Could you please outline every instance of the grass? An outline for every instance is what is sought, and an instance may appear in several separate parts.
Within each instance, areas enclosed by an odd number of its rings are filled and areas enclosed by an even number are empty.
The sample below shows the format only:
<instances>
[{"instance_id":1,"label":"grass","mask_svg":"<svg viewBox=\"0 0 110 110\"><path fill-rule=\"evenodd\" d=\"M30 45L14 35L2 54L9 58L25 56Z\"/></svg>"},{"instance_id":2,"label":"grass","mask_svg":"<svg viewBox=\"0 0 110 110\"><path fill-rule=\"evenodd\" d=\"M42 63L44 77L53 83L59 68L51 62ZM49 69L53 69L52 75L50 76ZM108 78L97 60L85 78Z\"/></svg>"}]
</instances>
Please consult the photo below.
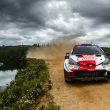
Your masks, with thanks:
<instances>
[{"instance_id":1,"label":"grass","mask_svg":"<svg viewBox=\"0 0 110 110\"><path fill-rule=\"evenodd\" d=\"M52 102L53 103L49 103L45 106L42 106L38 109L41 110L60 110L60 107L55 104Z\"/></svg>"},{"instance_id":2,"label":"grass","mask_svg":"<svg viewBox=\"0 0 110 110\"><path fill-rule=\"evenodd\" d=\"M47 106L42 109L43 110L60 110L60 107L53 103L49 103Z\"/></svg>"},{"instance_id":3,"label":"grass","mask_svg":"<svg viewBox=\"0 0 110 110\"><path fill-rule=\"evenodd\" d=\"M0 110L30 110L34 110L35 106L39 103L39 98L46 92L45 87L45 82L47 82L49 78L48 71L47 67L44 61L42 60L31 59L26 62L28 62L28 66L25 69L19 70L16 76L14 81L12 81L8 87L1 93L0 94ZM47 109L45 110L49 110L51 109Z\"/></svg>"}]
</instances>

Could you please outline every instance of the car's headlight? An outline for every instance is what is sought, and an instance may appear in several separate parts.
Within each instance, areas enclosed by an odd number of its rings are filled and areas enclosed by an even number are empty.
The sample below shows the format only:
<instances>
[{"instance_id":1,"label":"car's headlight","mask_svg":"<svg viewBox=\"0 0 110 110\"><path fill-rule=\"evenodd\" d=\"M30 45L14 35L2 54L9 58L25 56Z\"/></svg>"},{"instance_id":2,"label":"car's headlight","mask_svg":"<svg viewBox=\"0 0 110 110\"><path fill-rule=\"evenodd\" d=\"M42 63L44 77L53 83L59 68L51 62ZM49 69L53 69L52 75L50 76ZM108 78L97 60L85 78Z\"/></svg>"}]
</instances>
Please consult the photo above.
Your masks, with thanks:
<instances>
[{"instance_id":1,"label":"car's headlight","mask_svg":"<svg viewBox=\"0 0 110 110\"><path fill-rule=\"evenodd\" d=\"M72 65L77 65L77 61L76 63L71 57L69 60L69 64Z\"/></svg>"},{"instance_id":2,"label":"car's headlight","mask_svg":"<svg viewBox=\"0 0 110 110\"><path fill-rule=\"evenodd\" d=\"M110 63L110 61L107 57L103 63L105 65L106 65Z\"/></svg>"}]
</instances>

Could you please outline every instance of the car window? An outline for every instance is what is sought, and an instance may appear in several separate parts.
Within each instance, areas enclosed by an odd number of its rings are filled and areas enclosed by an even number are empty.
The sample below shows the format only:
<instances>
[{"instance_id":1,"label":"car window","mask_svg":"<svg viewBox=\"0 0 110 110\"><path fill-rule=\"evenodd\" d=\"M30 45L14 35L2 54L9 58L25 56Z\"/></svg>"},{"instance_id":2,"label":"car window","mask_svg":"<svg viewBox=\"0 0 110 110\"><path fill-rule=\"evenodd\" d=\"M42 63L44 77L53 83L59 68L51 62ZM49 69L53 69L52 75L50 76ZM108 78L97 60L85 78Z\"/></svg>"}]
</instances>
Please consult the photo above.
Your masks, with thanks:
<instances>
[{"instance_id":1,"label":"car window","mask_svg":"<svg viewBox=\"0 0 110 110\"><path fill-rule=\"evenodd\" d=\"M75 46L73 50L72 54L104 54L100 47L96 46Z\"/></svg>"}]
</instances>

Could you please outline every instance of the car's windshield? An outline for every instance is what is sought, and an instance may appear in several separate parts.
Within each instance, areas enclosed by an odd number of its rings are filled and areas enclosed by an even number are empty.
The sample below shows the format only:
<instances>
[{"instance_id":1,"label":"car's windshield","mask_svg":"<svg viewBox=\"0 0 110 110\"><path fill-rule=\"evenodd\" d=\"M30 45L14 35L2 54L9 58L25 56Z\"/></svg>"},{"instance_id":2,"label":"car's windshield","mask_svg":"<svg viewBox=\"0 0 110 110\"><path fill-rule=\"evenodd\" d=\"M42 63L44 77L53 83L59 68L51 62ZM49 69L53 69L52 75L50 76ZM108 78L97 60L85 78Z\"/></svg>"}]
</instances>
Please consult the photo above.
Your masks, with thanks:
<instances>
[{"instance_id":1,"label":"car's windshield","mask_svg":"<svg viewBox=\"0 0 110 110\"><path fill-rule=\"evenodd\" d=\"M74 47L72 54L104 54L102 50L97 46L82 46L78 45Z\"/></svg>"}]
</instances>

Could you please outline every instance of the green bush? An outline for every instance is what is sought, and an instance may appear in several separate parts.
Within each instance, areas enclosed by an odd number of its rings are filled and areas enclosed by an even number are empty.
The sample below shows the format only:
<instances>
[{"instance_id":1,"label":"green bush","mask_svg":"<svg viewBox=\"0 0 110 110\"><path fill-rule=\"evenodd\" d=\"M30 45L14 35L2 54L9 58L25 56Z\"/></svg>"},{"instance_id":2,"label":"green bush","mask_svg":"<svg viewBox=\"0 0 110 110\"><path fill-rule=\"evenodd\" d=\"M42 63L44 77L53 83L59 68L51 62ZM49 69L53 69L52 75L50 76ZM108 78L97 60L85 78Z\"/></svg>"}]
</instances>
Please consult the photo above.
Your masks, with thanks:
<instances>
[{"instance_id":1,"label":"green bush","mask_svg":"<svg viewBox=\"0 0 110 110\"><path fill-rule=\"evenodd\" d=\"M53 103L49 103L46 107L44 106L43 106L38 110L60 110L60 107Z\"/></svg>"},{"instance_id":2,"label":"green bush","mask_svg":"<svg viewBox=\"0 0 110 110\"><path fill-rule=\"evenodd\" d=\"M104 51L105 52L109 53L107 54L110 58L110 48L108 47L103 47L102 48Z\"/></svg>"},{"instance_id":3,"label":"green bush","mask_svg":"<svg viewBox=\"0 0 110 110\"><path fill-rule=\"evenodd\" d=\"M44 94L45 91L44 86L45 82L47 81L49 77L48 74L48 70L46 65L44 61L42 60L41 60L32 59L28 60L28 65L25 69L19 70L16 76L14 81L12 81L8 87L1 93L0 94L0 110L3 110L5 107L5 110L30 110L34 108L34 104L35 106L39 101L39 97Z\"/></svg>"},{"instance_id":4,"label":"green bush","mask_svg":"<svg viewBox=\"0 0 110 110\"><path fill-rule=\"evenodd\" d=\"M56 105L52 103L47 104L49 105L43 110L60 110L59 106Z\"/></svg>"}]
</instances>

